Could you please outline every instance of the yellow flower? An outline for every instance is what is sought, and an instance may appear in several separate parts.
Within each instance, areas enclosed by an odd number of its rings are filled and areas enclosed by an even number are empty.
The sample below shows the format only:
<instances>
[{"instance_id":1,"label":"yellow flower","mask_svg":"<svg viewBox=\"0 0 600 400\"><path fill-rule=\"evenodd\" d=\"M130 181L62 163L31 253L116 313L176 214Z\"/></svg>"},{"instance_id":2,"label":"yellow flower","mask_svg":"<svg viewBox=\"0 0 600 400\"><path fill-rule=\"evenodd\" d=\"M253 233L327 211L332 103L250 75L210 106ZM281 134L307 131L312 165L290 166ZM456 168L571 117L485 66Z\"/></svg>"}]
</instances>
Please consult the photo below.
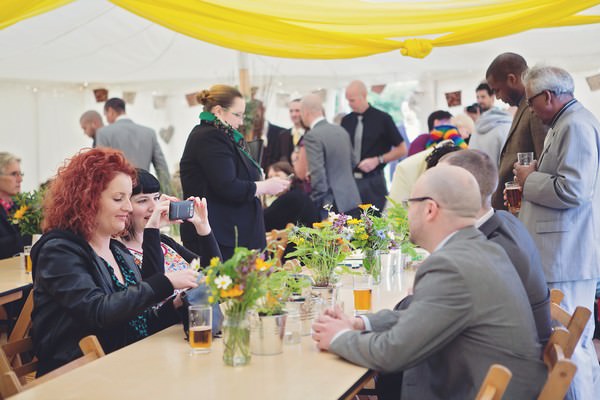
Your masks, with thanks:
<instances>
[{"instance_id":1,"label":"yellow flower","mask_svg":"<svg viewBox=\"0 0 600 400\"><path fill-rule=\"evenodd\" d=\"M264 271L270 268L270 266L271 266L269 262L266 262L260 258L259 257L256 261L256 269L259 271Z\"/></svg>"},{"instance_id":2,"label":"yellow flower","mask_svg":"<svg viewBox=\"0 0 600 400\"><path fill-rule=\"evenodd\" d=\"M19 220L23 218L25 214L28 209L28 206L26 205L22 205L14 214L13 218L16 220Z\"/></svg>"},{"instance_id":3,"label":"yellow flower","mask_svg":"<svg viewBox=\"0 0 600 400\"><path fill-rule=\"evenodd\" d=\"M214 267L218 265L220 262L220 258L218 257L212 257L210 261L210 267Z\"/></svg>"},{"instance_id":4,"label":"yellow flower","mask_svg":"<svg viewBox=\"0 0 600 400\"><path fill-rule=\"evenodd\" d=\"M364 233L360 235L359 238L361 240L365 240L369 238L369 235L365 233Z\"/></svg>"},{"instance_id":5,"label":"yellow flower","mask_svg":"<svg viewBox=\"0 0 600 400\"><path fill-rule=\"evenodd\" d=\"M362 204L358 206L360 207L358 208L360 208L364 211L365 211L373 206L371 205L373 204Z\"/></svg>"},{"instance_id":6,"label":"yellow flower","mask_svg":"<svg viewBox=\"0 0 600 400\"><path fill-rule=\"evenodd\" d=\"M222 290L220 291L220 295L222 298L237 297L241 296L244 292L241 290L239 285L235 285L233 288L226 290Z\"/></svg>"},{"instance_id":7,"label":"yellow flower","mask_svg":"<svg viewBox=\"0 0 600 400\"><path fill-rule=\"evenodd\" d=\"M352 218L347 221L348 226L349 225L356 225L360 223L360 220L355 218Z\"/></svg>"},{"instance_id":8,"label":"yellow flower","mask_svg":"<svg viewBox=\"0 0 600 400\"><path fill-rule=\"evenodd\" d=\"M321 222L314 222L313 224L313 228L321 229L322 228L326 225L325 224Z\"/></svg>"},{"instance_id":9,"label":"yellow flower","mask_svg":"<svg viewBox=\"0 0 600 400\"><path fill-rule=\"evenodd\" d=\"M212 303L210 304L214 303L214 296L209 296L208 299L209 303Z\"/></svg>"}]
</instances>

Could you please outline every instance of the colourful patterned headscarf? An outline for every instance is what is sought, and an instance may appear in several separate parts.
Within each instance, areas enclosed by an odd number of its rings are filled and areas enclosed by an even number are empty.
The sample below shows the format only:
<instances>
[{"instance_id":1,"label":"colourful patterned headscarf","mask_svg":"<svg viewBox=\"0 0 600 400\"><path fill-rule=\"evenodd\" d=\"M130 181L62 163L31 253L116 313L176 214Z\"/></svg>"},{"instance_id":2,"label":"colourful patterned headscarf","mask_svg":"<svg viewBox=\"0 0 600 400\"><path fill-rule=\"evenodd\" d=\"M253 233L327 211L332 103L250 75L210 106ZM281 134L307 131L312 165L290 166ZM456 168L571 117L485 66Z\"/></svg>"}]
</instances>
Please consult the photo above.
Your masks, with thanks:
<instances>
[{"instance_id":1,"label":"colourful patterned headscarf","mask_svg":"<svg viewBox=\"0 0 600 400\"><path fill-rule=\"evenodd\" d=\"M431 146L445 140L449 139L453 141L455 146L464 149L468 148L467 144L461 136L458 130L455 126L449 125L441 125L436 127L430 132L428 140L426 144L425 148L429 148Z\"/></svg>"}]
</instances>

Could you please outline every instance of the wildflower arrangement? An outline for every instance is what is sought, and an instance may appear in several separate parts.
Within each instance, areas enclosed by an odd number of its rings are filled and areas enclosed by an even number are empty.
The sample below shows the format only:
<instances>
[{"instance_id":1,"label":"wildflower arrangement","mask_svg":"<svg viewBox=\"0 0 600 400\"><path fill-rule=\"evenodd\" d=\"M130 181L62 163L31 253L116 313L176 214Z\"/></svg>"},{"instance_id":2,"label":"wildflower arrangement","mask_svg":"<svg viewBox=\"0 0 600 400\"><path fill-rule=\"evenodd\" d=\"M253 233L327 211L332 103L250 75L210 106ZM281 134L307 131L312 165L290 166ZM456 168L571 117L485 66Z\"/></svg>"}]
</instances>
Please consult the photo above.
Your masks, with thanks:
<instances>
[{"instance_id":1,"label":"wildflower arrangement","mask_svg":"<svg viewBox=\"0 0 600 400\"><path fill-rule=\"evenodd\" d=\"M260 315L278 315L283 314L286 302L290 300L294 294L299 293L306 287L310 286L310 280L303 279L296 274L278 266L265 281L266 295L258 301L258 311Z\"/></svg>"},{"instance_id":2,"label":"wildflower arrangement","mask_svg":"<svg viewBox=\"0 0 600 400\"><path fill-rule=\"evenodd\" d=\"M21 234L24 235L31 235L41 233L41 222L43 217L42 204L44 194L42 190L36 190L29 192L18 193L13 199L15 203L15 212L10 216L13 224L17 225Z\"/></svg>"},{"instance_id":3,"label":"wildflower arrangement","mask_svg":"<svg viewBox=\"0 0 600 400\"><path fill-rule=\"evenodd\" d=\"M293 227L289 235L289 240L295 244L296 250L288 254L286 258L296 258L312 271L315 286L324 287L334 283L334 272L338 263L342 262L351 251L349 240L351 235L346 223L350 217L343 214L337 214L330 211L328 220L321 222L314 223L312 227Z\"/></svg>"},{"instance_id":4,"label":"wildflower arrangement","mask_svg":"<svg viewBox=\"0 0 600 400\"><path fill-rule=\"evenodd\" d=\"M414 250L414 244L411 243L409 239L409 228L407 210L400 204L388 197L388 206L386 210L387 218L390 222L390 226L394 233L396 242L399 244L399 247L403 253L411 255L412 257L416 256L416 252Z\"/></svg>"},{"instance_id":5,"label":"wildflower arrangement","mask_svg":"<svg viewBox=\"0 0 600 400\"><path fill-rule=\"evenodd\" d=\"M270 260L264 260L258 250L252 250L242 247L236 247L233 256L223 263L218 257L211 259L210 265L205 271L207 284L210 290L209 303L224 303L224 312L226 316L237 317L244 316L256 303L262 297L266 294L265 280L273 273L274 262Z\"/></svg>"},{"instance_id":6,"label":"wildflower arrangement","mask_svg":"<svg viewBox=\"0 0 600 400\"><path fill-rule=\"evenodd\" d=\"M363 204L358 206L362 209L360 220L352 218L347 221L347 225L352 229L352 236L351 243L353 247L364 251L371 250L386 250L397 247L393 233L390 229L389 223L387 218L375 215L377 208L370 204Z\"/></svg>"}]
</instances>

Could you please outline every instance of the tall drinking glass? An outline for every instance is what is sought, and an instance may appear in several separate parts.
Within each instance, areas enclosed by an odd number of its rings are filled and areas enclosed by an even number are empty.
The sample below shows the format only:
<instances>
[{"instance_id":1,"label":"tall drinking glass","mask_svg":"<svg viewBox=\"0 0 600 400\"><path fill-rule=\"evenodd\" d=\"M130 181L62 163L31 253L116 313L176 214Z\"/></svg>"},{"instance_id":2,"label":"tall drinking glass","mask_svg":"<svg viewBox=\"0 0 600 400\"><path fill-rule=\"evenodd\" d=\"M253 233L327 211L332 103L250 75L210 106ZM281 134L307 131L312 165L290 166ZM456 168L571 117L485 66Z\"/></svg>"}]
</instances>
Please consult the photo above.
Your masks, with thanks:
<instances>
[{"instance_id":1,"label":"tall drinking glass","mask_svg":"<svg viewBox=\"0 0 600 400\"><path fill-rule=\"evenodd\" d=\"M189 341L192 349L192 353L206 353L210 352L212 344L212 307L209 305L191 305L188 310L189 314Z\"/></svg>"},{"instance_id":2,"label":"tall drinking glass","mask_svg":"<svg viewBox=\"0 0 600 400\"><path fill-rule=\"evenodd\" d=\"M370 274L360 274L358 275L353 275L353 287L354 303L355 315L360 315L365 314L371 311L372 303L372 280Z\"/></svg>"},{"instance_id":3,"label":"tall drinking glass","mask_svg":"<svg viewBox=\"0 0 600 400\"><path fill-rule=\"evenodd\" d=\"M520 211L522 196L522 191L521 186L516 182L512 181L505 183L505 190L509 211L514 214Z\"/></svg>"}]
</instances>

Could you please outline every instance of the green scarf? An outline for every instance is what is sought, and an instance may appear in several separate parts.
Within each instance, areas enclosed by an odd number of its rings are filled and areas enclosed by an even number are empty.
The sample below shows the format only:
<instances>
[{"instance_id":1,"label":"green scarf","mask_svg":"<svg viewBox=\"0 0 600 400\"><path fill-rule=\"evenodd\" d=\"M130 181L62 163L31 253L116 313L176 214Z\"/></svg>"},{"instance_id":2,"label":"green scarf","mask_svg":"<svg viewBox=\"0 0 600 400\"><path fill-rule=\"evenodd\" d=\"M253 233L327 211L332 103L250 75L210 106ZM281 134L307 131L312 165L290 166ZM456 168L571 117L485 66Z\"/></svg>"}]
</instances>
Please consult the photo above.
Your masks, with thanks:
<instances>
[{"instance_id":1,"label":"green scarf","mask_svg":"<svg viewBox=\"0 0 600 400\"><path fill-rule=\"evenodd\" d=\"M246 143L243 134L238 131L228 124L225 123L219 119L211 112L204 111L200 113L199 118L202 121L206 121L208 124L225 131L227 135L236 145L240 150L254 165L258 169L261 176L263 175L263 171L259 164L255 161L246 148Z\"/></svg>"}]
</instances>

